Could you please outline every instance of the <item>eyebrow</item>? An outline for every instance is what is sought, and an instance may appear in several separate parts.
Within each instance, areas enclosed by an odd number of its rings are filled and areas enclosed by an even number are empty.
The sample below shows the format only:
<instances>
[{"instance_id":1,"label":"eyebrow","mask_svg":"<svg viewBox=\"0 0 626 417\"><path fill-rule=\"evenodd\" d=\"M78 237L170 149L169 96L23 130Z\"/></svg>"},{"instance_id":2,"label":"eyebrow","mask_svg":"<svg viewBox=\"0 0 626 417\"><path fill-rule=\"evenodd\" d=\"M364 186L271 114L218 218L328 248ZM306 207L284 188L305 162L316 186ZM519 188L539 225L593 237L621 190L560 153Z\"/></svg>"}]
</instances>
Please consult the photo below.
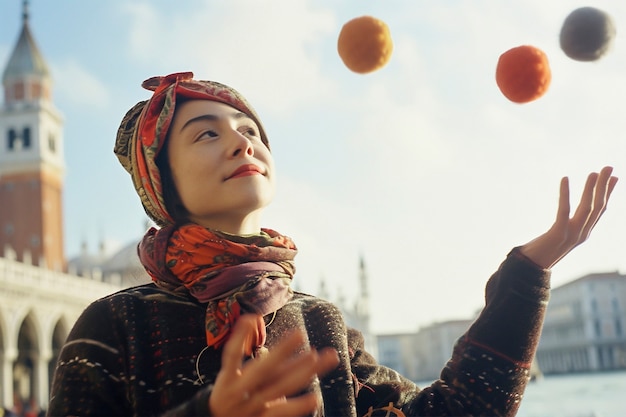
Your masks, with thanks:
<instances>
[{"instance_id":1,"label":"eyebrow","mask_svg":"<svg viewBox=\"0 0 626 417\"><path fill-rule=\"evenodd\" d=\"M242 112L238 112L230 114L226 116L219 116L212 114L205 114L194 117L186 121L183 126L178 131L181 132L190 125L194 123L205 121L217 121L221 119L227 118L242 119L248 119L252 121L254 120L250 116Z\"/></svg>"}]
</instances>

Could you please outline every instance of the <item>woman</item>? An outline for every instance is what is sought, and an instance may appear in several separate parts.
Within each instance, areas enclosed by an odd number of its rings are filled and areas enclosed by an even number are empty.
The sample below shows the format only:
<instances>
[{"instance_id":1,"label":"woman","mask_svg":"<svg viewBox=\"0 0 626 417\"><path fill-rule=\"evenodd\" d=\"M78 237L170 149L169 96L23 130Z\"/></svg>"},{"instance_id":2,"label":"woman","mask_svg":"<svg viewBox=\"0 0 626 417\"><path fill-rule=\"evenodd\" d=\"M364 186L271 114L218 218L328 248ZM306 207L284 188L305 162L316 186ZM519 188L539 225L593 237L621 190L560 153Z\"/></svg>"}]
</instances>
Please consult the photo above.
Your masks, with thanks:
<instances>
[{"instance_id":1,"label":"woman","mask_svg":"<svg viewBox=\"0 0 626 417\"><path fill-rule=\"evenodd\" d=\"M391 369L380 366L363 348L363 337L345 326L338 309L326 301L290 290L296 247L288 237L260 226L260 212L271 200L274 189L274 169L268 139L255 110L234 89L214 82L193 80L190 72L148 79L143 85L154 92L150 99L139 103L128 112L119 129L114 152L131 176L147 214L161 227L150 229L138 247L139 257L155 282L121 291L92 303L79 318L61 351L52 388L49 415L289 416L460 415L514 415L519 407L539 338L549 292L549 269L571 250L585 240L602 214L617 181L609 166L588 177L579 206L570 219L568 178L562 179L557 220L547 232L530 242L511 251L486 286L486 305L477 320L459 340L438 381L423 390Z\"/></svg>"}]
</instances>

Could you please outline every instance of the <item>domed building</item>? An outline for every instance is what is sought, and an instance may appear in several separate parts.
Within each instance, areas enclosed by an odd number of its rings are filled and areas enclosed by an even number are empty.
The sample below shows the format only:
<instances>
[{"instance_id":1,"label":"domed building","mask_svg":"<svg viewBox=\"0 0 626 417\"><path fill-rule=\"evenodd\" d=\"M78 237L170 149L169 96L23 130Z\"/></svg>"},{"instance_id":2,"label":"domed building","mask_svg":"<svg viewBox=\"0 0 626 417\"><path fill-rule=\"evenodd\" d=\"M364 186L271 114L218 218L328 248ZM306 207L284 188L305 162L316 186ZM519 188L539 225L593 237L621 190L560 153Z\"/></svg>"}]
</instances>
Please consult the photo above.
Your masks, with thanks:
<instances>
[{"instance_id":1,"label":"domed building","mask_svg":"<svg viewBox=\"0 0 626 417\"><path fill-rule=\"evenodd\" d=\"M137 249L138 241L134 241L113 252L108 251L104 242L101 243L98 251L94 254L90 253L86 244L87 243L83 243L80 254L68 260L68 272L74 275L123 287L127 287L144 283L150 282L150 278L140 261L137 255Z\"/></svg>"}]
</instances>

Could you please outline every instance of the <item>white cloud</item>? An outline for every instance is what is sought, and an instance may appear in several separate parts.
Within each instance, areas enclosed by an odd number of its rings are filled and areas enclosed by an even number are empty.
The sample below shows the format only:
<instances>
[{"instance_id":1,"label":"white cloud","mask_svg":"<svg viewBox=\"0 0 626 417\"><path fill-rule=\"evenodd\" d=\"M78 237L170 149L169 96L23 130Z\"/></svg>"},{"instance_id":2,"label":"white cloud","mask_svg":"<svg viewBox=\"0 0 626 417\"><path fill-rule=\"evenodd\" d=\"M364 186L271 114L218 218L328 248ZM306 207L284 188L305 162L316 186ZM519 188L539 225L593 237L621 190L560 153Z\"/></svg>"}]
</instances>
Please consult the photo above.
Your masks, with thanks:
<instances>
[{"instance_id":1,"label":"white cloud","mask_svg":"<svg viewBox=\"0 0 626 417\"><path fill-rule=\"evenodd\" d=\"M55 90L67 98L69 102L78 106L87 105L96 109L101 109L107 107L111 102L111 97L109 92L105 85L99 79L97 74L89 72L79 61L72 58L59 62L55 62L52 66L52 73L54 74Z\"/></svg>"},{"instance_id":2,"label":"white cloud","mask_svg":"<svg viewBox=\"0 0 626 417\"><path fill-rule=\"evenodd\" d=\"M329 39L333 43L332 35L336 25L332 12L311 8L308 1L298 0L280 2L266 1L247 2L245 8L236 2L208 3L193 10L193 14L189 16L189 9L158 10L147 3L136 3L126 6L126 11L131 17L131 28L130 55L164 72L193 70L197 78L214 79L227 83L244 92L247 98L257 106L276 113L285 113L294 107L295 103L310 103L332 89L332 82L320 75L320 70L324 43Z\"/></svg>"},{"instance_id":3,"label":"white cloud","mask_svg":"<svg viewBox=\"0 0 626 417\"><path fill-rule=\"evenodd\" d=\"M155 8L147 2L123 2L122 12L130 17L129 35L127 47L130 49L130 55L139 60L150 60L150 57L157 58L160 56L154 54L159 50L158 39L154 36L162 31L163 23L160 19ZM166 15L162 18L166 21Z\"/></svg>"}]
</instances>

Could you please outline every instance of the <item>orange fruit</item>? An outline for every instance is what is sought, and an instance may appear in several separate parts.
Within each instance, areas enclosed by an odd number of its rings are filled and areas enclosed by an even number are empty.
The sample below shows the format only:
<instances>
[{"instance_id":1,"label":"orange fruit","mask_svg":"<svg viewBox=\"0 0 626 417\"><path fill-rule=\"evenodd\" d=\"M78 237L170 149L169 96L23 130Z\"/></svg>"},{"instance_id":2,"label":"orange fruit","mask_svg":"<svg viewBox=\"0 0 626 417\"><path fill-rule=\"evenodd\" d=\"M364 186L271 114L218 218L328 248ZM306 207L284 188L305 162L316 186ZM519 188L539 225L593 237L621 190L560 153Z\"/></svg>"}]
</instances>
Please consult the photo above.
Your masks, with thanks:
<instances>
[{"instance_id":1,"label":"orange fruit","mask_svg":"<svg viewBox=\"0 0 626 417\"><path fill-rule=\"evenodd\" d=\"M375 71L387 64L391 56L393 49L393 44L388 26L382 21L371 16L362 16L353 19L344 24L339 35L337 47L339 55L346 67L354 72L363 74Z\"/></svg>"},{"instance_id":2,"label":"orange fruit","mask_svg":"<svg viewBox=\"0 0 626 417\"><path fill-rule=\"evenodd\" d=\"M527 45L523 45L511 49L503 53L499 58L496 70L496 82L503 95L511 101L518 103L524 103L532 101L539 98L546 93L551 81L551 72L546 54L541 50L533 46Z\"/></svg>"}]
</instances>

